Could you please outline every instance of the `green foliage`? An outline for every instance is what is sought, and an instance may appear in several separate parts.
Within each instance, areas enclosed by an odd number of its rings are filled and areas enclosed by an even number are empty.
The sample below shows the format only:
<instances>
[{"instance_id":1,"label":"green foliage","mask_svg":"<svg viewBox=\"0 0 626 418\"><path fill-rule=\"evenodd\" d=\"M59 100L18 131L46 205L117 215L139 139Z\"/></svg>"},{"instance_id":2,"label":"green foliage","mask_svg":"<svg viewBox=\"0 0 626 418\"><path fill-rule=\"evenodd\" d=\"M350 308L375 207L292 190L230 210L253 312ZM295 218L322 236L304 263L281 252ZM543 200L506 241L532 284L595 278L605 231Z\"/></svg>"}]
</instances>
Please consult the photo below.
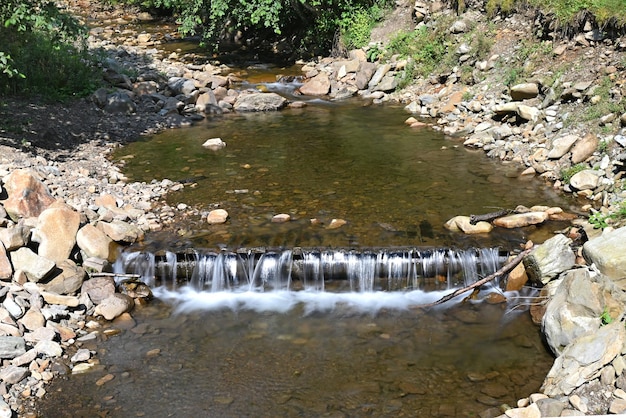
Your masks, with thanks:
<instances>
[{"instance_id":1,"label":"green foliage","mask_svg":"<svg viewBox=\"0 0 626 418\"><path fill-rule=\"evenodd\" d=\"M613 319L610 314L607 307L604 307L604 309L600 317L602 326L603 325L607 325L613 322Z\"/></svg>"},{"instance_id":2,"label":"green foliage","mask_svg":"<svg viewBox=\"0 0 626 418\"><path fill-rule=\"evenodd\" d=\"M323 49L326 54L332 45L335 33L340 30L342 39L347 47L359 47L367 44L372 27L382 15L382 11L393 3L389 0L204 0L118 0L124 3L138 5L148 9L157 9L171 14L177 18L183 35L201 34L206 45L213 49L219 49L220 44L227 40L229 35L238 31L269 42L287 38L300 44L305 48Z\"/></svg>"},{"instance_id":3,"label":"green foliage","mask_svg":"<svg viewBox=\"0 0 626 418\"><path fill-rule=\"evenodd\" d=\"M623 0L488 0L486 4L486 10L491 15L499 13L508 14L515 10L516 7L523 6L527 4L555 17L561 26L565 26L575 23L581 17L582 13L586 11L594 15L599 24L603 25L612 20L619 26L624 26L626 23L626 6Z\"/></svg>"},{"instance_id":4,"label":"green foliage","mask_svg":"<svg viewBox=\"0 0 626 418\"><path fill-rule=\"evenodd\" d=\"M595 228L599 229L603 229L607 227L612 223L618 221L622 221L626 220L626 202L622 202L621 206L616 212L608 213L603 213L599 211L595 212L591 215L588 220Z\"/></svg>"},{"instance_id":5,"label":"green foliage","mask_svg":"<svg viewBox=\"0 0 626 418\"><path fill-rule=\"evenodd\" d=\"M585 121L595 120L610 113L620 114L626 112L626 101L618 95L615 98L612 93L615 85L611 78L607 76L602 78L600 83L594 91L594 95L600 98L596 103L588 105L582 119Z\"/></svg>"},{"instance_id":6,"label":"green foliage","mask_svg":"<svg viewBox=\"0 0 626 418\"><path fill-rule=\"evenodd\" d=\"M488 15L492 16L500 12L501 13L507 14L513 11L513 9L517 2L517 0L488 0L486 4L486 8Z\"/></svg>"},{"instance_id":7,"label":"green foliage","mask_svg":"<svg viewBox=\"0 0 626 418\"><path fill-rule=\"evenodd\" d=\"M65 97L76 94L86 94L94 85L96 76L91 57L88 53L85 44L87 31L75 18L58 10L54 3L43 0L5 0L0 10L0 93L9 94L38 94L52 99Z\"/></svg>"},{"instance_id":8,"label":"green foliage","mask_svg":"<svg viewBox=\"0 0 626 418\"><path fill-rule=\"evenodd\" d=\"M343 12L338 22L341 32L341 36L344 46L349 49L359 48L367 45L370 39L372 29L380 20L383 16L383 9L379 4L375 4L368 8L358 7L347 10Z\"/></svg>"},{"instance_id":9,"label":"green foliage","mask_svg":"<svg viewBox=\"0 0 626 418\"><path fill-rule=\"evenodd\" d=\"M366 53L366 57L369 62L375 62L381 55L382 57L383 51L377 46L373 46L368 49Z\"/></svg>"},{"instance_id":10,"label":"green foliage","mask_svg":"<svg viewBox=\"0 0 626 418\"><path fill-rule=\"evenodd\" d=\"M412 64L405 69L405 77L409 80L418 76L425 76L431 73L440 65L446 65L449 61L447 56L449 53L449 41L445 31L441 30L428 28L425 26L421 26L413 31L400 33L390 41L387 47L387 55L393 55L398 54L403 57L410 58Z\"/></svg>"},{"instance_id":11,"label":"green foliage","mask_svg":"<svg viewBox=\"0 0 626 418\"><path fill-rule=\"evenodd\" d=\"M565 183L569 183L569 182L574 175L586 169L587 167L584 163L580 163L565 169L561 170L560 174L561 180Z\"/></svg>"}]
</instances>

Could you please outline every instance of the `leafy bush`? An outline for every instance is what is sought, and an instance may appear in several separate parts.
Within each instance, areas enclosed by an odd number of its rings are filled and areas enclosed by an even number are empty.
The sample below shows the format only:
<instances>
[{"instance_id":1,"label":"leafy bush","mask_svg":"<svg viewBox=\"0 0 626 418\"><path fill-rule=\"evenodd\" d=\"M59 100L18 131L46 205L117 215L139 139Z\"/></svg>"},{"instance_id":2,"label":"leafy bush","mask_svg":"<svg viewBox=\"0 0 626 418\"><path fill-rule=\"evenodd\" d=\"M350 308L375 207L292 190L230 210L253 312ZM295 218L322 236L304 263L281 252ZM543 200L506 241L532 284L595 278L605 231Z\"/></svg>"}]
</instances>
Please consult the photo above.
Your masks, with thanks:
<instances>
[{"instance_id":1,"label":"leafy bush","mask_svg":"<svg viewBox=\"0 0 626 418\"><path fill-rule=\"evenodd\" d=\"M76 94L86 94L93 90L97 76L92 57L88 52L86 46L86 29L80 25L76 19L58 10L54 3L43 0L6 0L0 8L0 82L0 92L6 94L36 94L52 99L64 98Z\"/></svg>"},{"instance_id":2,"label":"leafy bush","mask_svg":"<svg viewBox=\"0 0 626 418\"><path fill-rule=\"evenodd\" d=\"M158 9L178 17L181 32L185 35L200 34L211 49L218 49L229 33L240 31L271 43L282 38L299 43L304 49L313 48L327 52L331 49L334 35L340 29L347 47L363 46L367 43L372 26L380 16L380 12L393 3L389 0L214 0L118 0L124 3L139 5L148 9Z\"/></svg>"},{"instance_id":3,"label":"leafy bush","mask_svg":"<svg viewBox=\"0 0 626 418\"><path fill-rule=\"evenodd\" d=\"M350 10L346 10L342 15L338 23L340 27L342 40L346 48L350 49L359 48L367 45L370 39L372 30L376 24L383 16L383 8L377 4L375 4L369 8L358 7Z\"/></svg>"},{"instance_id":4,"label":"leafy bush","mask_svg":"<svg viewBox=\"0 0 626 418\"><path fill-rule=\"evenodd\" d=\"M626 220L626 202L622 202L620 207L617 211L610 213L596 212L589 216L589 221L595 228L602 229L608 227L610 223L617 221L621 221Z\"/></svg>"}]
</instances>

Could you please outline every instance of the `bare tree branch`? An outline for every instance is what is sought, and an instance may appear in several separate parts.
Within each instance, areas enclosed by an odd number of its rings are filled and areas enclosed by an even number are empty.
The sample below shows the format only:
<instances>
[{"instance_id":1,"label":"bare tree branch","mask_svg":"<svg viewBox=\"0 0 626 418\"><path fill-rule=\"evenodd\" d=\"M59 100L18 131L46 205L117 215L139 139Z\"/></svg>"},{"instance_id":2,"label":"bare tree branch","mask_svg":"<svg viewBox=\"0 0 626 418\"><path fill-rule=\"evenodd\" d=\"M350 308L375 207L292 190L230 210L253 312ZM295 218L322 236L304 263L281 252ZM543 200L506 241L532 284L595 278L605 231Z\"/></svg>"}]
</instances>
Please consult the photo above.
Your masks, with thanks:
<instances>
[{"instance_id":1,"label":"bare tree branch","mask_svg":"<svg viewBox=\"0 0 626 418\"><path fill-rule=\"evenodd\" d=\"M442 304L454 298L459 295L476 288L496 278L507 274L511 271L522 261L525 256L529 254L532 249L532 247L523 251L512 260L494 273L482 279L477 281L466 287L458 289L436 301L431 303L415 306L418 308L427 308Z\"/></svg>"}]
</instances>

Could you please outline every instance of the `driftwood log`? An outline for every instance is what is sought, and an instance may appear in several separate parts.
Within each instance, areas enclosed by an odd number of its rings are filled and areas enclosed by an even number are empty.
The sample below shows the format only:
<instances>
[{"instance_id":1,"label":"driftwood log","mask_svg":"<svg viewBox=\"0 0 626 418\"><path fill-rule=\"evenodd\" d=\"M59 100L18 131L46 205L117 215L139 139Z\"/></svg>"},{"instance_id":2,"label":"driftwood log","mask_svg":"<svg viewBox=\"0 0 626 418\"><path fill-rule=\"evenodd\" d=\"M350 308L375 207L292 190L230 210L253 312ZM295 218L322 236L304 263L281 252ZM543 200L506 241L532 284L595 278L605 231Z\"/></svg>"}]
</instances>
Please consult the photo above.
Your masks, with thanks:
<instances>
[{"instance_id":1,"label":"driftwood log","mask_svg":"<svg viewBox=\"0 0 626 418\"><path fill-rule=\"evenodd\" d=\"M478 222L483 221L489 222L495 219L508 215L511 211L507 210L500 210L500 211L479 215L470 215L470 224L475 226Z\"/></svg>"},{"instance_id":2,"label":"driftwood log","mask_svg":"<svg viewBox=\"0 0 626 418\"><path fill-rule=\"evenodd\" d=\"M434 302L422 305L416 306L416 308L427 308L442 304L466 292L476 288L496 278L509 273L531 252L532 248L530 248L523 251L512 260L506 264L494 273L482 279L477 281L466 287L458 289Z\"/></svg>"}]
</instances>

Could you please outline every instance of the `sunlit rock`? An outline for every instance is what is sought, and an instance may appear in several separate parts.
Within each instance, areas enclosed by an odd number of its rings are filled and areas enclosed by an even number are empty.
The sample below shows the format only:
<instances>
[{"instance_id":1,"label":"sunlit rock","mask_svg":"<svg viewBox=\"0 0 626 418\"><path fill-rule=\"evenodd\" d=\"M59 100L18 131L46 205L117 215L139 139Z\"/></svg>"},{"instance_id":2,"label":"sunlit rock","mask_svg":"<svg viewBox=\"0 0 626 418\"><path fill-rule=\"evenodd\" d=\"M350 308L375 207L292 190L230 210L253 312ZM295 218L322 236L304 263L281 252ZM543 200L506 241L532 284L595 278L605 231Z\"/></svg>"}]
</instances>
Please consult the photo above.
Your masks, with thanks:
<instances>
[{"instance_id":1,"label":"sunlit rock","mask_svg":"<svg viewBox=\"0 0 626 418\"><path fill-rule=\"evenodd\" d=\"M571 148L578 138L576 135L566 135L555 139L552 143L552 148L549 153L548 156L549 159L558 159L565 155Z\"/></svg>"},{"instance_id":2,"label":"sunlit rock","mask_svg":"<svg viewBox=\"0 0 626 418\"><path fill-rule=\"evenodd\" d=\"M571 158L573 164L577 164L584 161L592 155L596 150L599 144L599 140L598 136L592 133L589 133L575 143L572 149L572 154Z\"/></svg>"},{"instance_id":3,"label":"sunlit rock","mask_svg":"<svg viewBox=\"0 0 626 418\"><path fill-rule=\"evenodd\" d=\"M488 222L481 221L476 223L475 225L471 224L469 216L455 216L444 224L445 228L451 231L460 232L467 234L478 234L489 233L494 227Z\"/></svg>"},{"instance_id":4,"label":"sunlit rock","mask_svg":"<svg viewBox=\"0 0 626 418\"><path fill-rule=\"evenodd\" d=\"M599 171L595 170L582 170L572 176L569 183L571 187L575 190L584 190L589 189L593 190L598 186L601 176Z\"/></svg>"},{"instance_id":5,"label":"sunlit rock","mask_svg":"<svg viewBox=\"0 0 626 418\"><path fill-rule=\"evenodd\" d=\"M207 216L207 223L208 223L212 225L217 224L222 224L226 222L228 218L229 215L227 211L223 209L217 209L210 211L208 215Z\"/></svg>"},{"instance_id":6,"label":"sunlit rock","mask_svg":"<svg viewBox=\"0 0 626 418\"><path fill-rule=\"evenodd\" d=\"M337 229L347 224L347 221L343 219L332 219L330 223L327 227L327 229Z\"/></svg>"},{"instance_id":7,"label":"sunlit rock","mask_svg":"<svg viewBox=\"0 0 626 418\"><path fill-rule=\"evenodd\" d=\"M569 394L598 374L601 369L621 353L626 336L626 331L621 321L617 321L610 324L600 327L593 331L582 335L564 349L561 355L557 357L542 386L542 392L551 397L556 397Z\"/></svg>"},{"instance_id":8,"label":"sunlit rock","mask_svg":"<svg viewBox=\"0 0 626 418\"><path fill-rule=\"evenodd\" d=\"M81 293L88 295L91 300L94 304L99 304L100 302L114 294L116 290L115 286L115 282L113 278L109 277L95 277L90 279L83 282L81 289Z\"/></svg>"},{"instance_id":9,"label":"sunlit rock","mask_svg":"<svg viewBox=\"0 0 626 418\"><path fill-rule=\"evenodd\" d=\"M77 244L82 251L84 251L87 257L94 257L112 261L116 258L115 247L114 242L102 231L91 224L87 224L78 230L76 238Z\"/></svg>"},{"instance_id":10,"label":"sunlit rock","mask_svg":"<svg viewBox=\"0 0 626 418\"><path fill-rule=\"evenodd\" d=\"M8 198L3 203L5 209L8 215L15 221L20 218L35 217L39 216L42 212L52 204L55 200L49 192L45 185L28 170L24 169L17 169L3 179Z\"/></svg>"},{"instance_id":11,"label":"sunlit rock","mask_svg":"<svg viewBox=\"0 0 626 418\"><path fill-rule=\"evenodd\" d=\"M283 109L287 104L287 99L275 93L253 93L249 94L240 94L233 106L236 111L243 112L268 111L273 111Z\"/></svg>"},{"instance_id":12,"label":"sunlit rock","mask_svg":"<svg viewBox=\"0 0 626 418\"><path fill-rule=\"evenodd\" d=\"M517 101L534 98L539 94L539 86L535 83L524 83L515 85L510 88L510 92L511 98L515 101Z\"/></svg>"},{"instance_id":13,"label":"sunlit rock","mask_svg":"<svg viewBox=\"0 0 626 418\"><path fill-rule=\"evenodd\" d=\"M59 262L69 258L71 252L76 242L76 234L80 225L80 214L62 202L56 202L41 213L38 219L37 226L32 232L32 240L39 243L38 254L55 262Z\"/></svg>"},{"instance_id":14,"label":"sunlit rock","mask_svg":"<svg viewBox=\"0 0 626 418\"><path fill-rule=\"evenodd\" d=\"M23 247L11 253L10 254L11 261L15 270L19 270L24 271L29 281L38 282L48 276L55 267L55 262L46 258L39 256L27 247Z\"/></svg>"},{"instance_id":15,"label":"sunlit rock","mask_svg":"<svg viewBox=\"0 0 626 418\"><path fill-rule=\"evenodd\" d=\"M284 214L278 214L273 216L271 221L274 223L283 223L288 222L291 220L291 216L288 214L282 213Z\"/></svg>"},{"instance_id":16,"label":"sunlit rock","mask_svg":"<svg viewBox=\"0 0 626 418\"><path fill-rule=\"evenodd\" d=\"M106 320L112 320L124 313L130 311L134 306L133 299L124 294L115 293L102 301L101 303L97 305L94 311L94 314L103 316Z\"/></svg>"},{"instance_id":17,"label":"sunlit rock","mask_svg":"<svg viewBox=\"0 0 626 418\"><path fill-rule=\"evenodd\" d=\"M558 234L543 243L534 247L530 254L524 258L523 263L530 280L534 283L541 284L546 284L560 273L573 267L575 262L575 254L571 248L572 240L562 234Z\"/></svg>"},{"instance_id":18,"label":"sunlit rock","mask_svg":"<svg viewBox=\"0 0 626 418\"><path fill-rule=\"evenodd\" d=\"M586 242L583 246L583 255L589 264L595 264L598 269L605 275L615 280L622 280L626 279L626 226L612 231L605 231L600 236Z\"/></svg>"},{"instance_id":19,"label":"sunlit rock","mask_svg":"<svg viewBox=\"0 0 626 418\"><path fill-rule=\"evenodd\" d=\"M143 240L144 236L144 232L136 226L124 221L116 220L109 222L99 222L96 227L103 231L108 237L117 242L132 243Z\"/></svg>"},{"instance_id":20,"label":"sunlit rock","mask_svg":"<svg viewBox=\"0 0 626 418\"><path fill-rule=\"evenodd\" d=\"M220 138L211 138L207 140L201 145L205 148L210 149L215 151L223 148L226 147L226 143Z\"/></svg>"},{"instance_id":21,"label":"sunlit rock","mask_svg":"<svg viewBox=\"0 0 626 418\"><path fill-rule=\"evenodd\" d=\"M324 72L320 72L320 73L310 79L306 80L302 86L299 89L300 92L305 95L316 96L323 96L328 94L330 90L331 85L330 80L328 74Z\"/></svg>"},{"instance_id":22,"label":"sunlit rock","mask_svg":"<svg viewBox=\"0 0 626 418\"><path fill-rule=\"evenodd\" d=\"M75 265L76 263L68 259L57 263L57 268L62 271L47 283L43 285L44 289L51 292L63 295L72 294L79 290L87 275L83 267Z\"/></svg>"},{"instance_id":23,"label":"sunlit rock","mask_svg":"<svg viewBox=\"0 0 626 418\"><path fill-rule=\"evenodd\" d=\"M508 275L506 286L506 291L519 291L525 286L528 281L528 277L525 270L523 263L519 263Z\"/></svg>"},{"instance_id":24,"label":"sunlit rock","mask_svg":"<svg viewBox=\"0 0 626 418\"><path fill-rule=\"evenodd\" d=\"M498 218L493 221L493 225L504 228L515 228L538 224L545 222L549 216L546 212L530 212L526 213L514 214Z\"/></svg>"}]
</instances>

